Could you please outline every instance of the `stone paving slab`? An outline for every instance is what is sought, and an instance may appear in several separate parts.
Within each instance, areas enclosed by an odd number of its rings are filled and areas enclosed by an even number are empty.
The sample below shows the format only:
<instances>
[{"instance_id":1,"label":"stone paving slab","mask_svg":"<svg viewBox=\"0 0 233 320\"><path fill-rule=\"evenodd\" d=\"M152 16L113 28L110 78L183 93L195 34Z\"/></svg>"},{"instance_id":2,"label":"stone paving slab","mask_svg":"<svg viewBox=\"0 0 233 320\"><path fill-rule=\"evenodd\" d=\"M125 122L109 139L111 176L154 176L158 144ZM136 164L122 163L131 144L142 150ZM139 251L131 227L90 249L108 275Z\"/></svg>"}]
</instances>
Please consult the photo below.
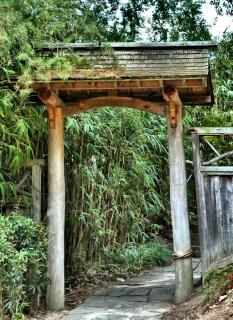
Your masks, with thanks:
<instances>
[{"instance_id":1,"label":"stone paving slab","mask_svg":"<svg viewBox=\"0 0 233 320\"><path fill-rule=\"evenodd\" d=\"M169 308L173 300L175 291L175 283L174 268L171 264L171 266L155 268L155 269L142 275L126 281L115 286L101 290L88 298L84 303L63 317L64 320L159 320L162 316ZM198 281L200 278L200 266L198 260L194 258L193 263L193 267L195 268L194 281Z\"/></svg>"}]
</instances>

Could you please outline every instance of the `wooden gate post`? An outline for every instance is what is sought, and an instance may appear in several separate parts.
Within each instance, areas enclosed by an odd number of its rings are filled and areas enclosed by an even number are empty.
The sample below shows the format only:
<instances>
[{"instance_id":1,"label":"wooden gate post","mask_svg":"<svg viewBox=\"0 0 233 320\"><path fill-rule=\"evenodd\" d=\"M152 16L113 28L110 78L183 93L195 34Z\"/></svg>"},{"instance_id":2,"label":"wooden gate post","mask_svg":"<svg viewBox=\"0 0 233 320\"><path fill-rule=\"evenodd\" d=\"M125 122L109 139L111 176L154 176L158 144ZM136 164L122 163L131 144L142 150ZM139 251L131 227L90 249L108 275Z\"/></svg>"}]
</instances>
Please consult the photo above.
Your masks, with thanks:
<instances>
[{"instance_id":1,"label":"wooden gate post","mask_svg":"<svg viewBox=\"0 0 233 320\"><path fill-rule=\"evenodd\" d=\"M193 279L191 249L189 223L188 217L187 194L187 187L185 161L183 141L183 126L182 122L183 114L183 107L176 89L168 87L169 88L164 88L164 98L168 104L167 121L169 156L170 180L170 198L172 222L173 234L174 255L175 273L176 280L175 301L176 303L180 303L188 299L192 291L193 285Z\"/></svg>"},{"instance_id":2,"label":"wooden gate post","mask_svg":"<svg viewBox=\"0 0 233 320\"><path fill-rule=\"evenodd\" d=\"M64 169L64 136L63 129L62 108L58 107L52 109L54 116L54 126L49 125L48 140L48 209L47 213L48 223L48 271L50 279L50 282L47 288L46 300L48 309L52 311L64 309L64 229L65 207L65 192Z\"/></svg>"},{"instance_id":3,"label":"wooden gate post","mask_svg":"<svg viewBox=\"0 0 233 320\"><path fill-rule=\"evenodd\" d=\"M63 101L52 91L46 87L39 91L38 96L47 106L49 124L48 135L48 207L47 211L48 225L48 270L50 281L47 288L46 299L48 309L52 311L60 310L64 308L64 241L65 207L65 190L64 167L64 141L63 118L62 111Z\"/></svg>"}]
</instances>

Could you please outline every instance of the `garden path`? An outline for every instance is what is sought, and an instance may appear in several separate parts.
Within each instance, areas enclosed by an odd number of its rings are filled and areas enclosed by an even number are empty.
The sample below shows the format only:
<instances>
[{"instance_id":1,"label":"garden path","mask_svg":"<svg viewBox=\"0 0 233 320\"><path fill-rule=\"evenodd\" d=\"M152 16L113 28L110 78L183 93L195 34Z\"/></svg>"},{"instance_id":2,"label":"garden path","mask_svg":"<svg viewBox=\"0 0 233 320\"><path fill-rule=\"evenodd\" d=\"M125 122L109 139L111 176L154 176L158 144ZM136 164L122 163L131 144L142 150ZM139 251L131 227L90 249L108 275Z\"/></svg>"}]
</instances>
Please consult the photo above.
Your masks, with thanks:
<instances>
[{"instance_id":1,"label":"garden path","mask_svg":"<svg viewBox=\"0 0 233 320\"><path fill-rule=\"evenodd\" d=\"M175 288L174 265L163 267L158 267L146 273L145 274L123 282L115 286L100 291L86 299L86 300L83 304L71 311L62 318L65 320L159 320L172 304ZM193 259L193 265L195 269L194 276L194 281L198 281L200 278L200 266L197 259Z\"/></svg>"}]
</instances>

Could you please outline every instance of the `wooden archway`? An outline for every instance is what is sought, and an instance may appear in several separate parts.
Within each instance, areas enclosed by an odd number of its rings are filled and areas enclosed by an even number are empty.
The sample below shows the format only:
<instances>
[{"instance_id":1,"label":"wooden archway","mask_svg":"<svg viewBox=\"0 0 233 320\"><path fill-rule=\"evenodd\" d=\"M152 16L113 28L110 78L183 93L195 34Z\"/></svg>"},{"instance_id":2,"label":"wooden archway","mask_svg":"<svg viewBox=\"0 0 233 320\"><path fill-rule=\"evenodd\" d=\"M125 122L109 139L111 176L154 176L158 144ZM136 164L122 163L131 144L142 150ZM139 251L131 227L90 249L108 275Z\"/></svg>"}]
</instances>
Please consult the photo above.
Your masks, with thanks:
<instances>
[{"instance_id":1,"label":"wooden archway","mask_svg":"<svg viewBox=\"0 0 233 320\"><path fill-rule=\"evenodd\" d=\"M190 295L192 290L192 264L188 215L186 175L183 139L183 103L191 105L213 104L213 93L209 68L208 53L217 46L212 42L173 42L171 43L109 43L115 55L108 56L100 49L105 48L105 44L99 45L80 43L47 45L40 47L41 53L60 50L73 50L82 57L90 59L90 66L86 69L78 68L72 71L67 80L61 79L54 69L51 73L51 80L46 83L37 79L32 85L33 91L39 91L39 97L47 107L49 123L48 138L48 185L48 227L49 233L48 256L48 271L51 280L47 289L47 305L50 310L58 310L64 308L64 228L65 206L64 151L63 117L73 115L79 112L104 106L123 107L128 107L150 112L167 118L168 145L169 150L170 190L170 199L172 220L176 283L175 301L180 303L186 300Z\"/></svg>"},{"instance_id":2,"label":"wooden archway","mask_svg":"<svg viewBox=\"0 0 233 320\"><path fill-rule=\"evenodd\" d=\"M151 112L158 115L167 117L169 156L170 180L170 192L171 210L173 230L173 237L176 261L176 302L184 301L190 294L192 290L192 268L191 249L188 218L186 177L183 141L183 126L182 122L183 114L183 106L176 88L170 87L166 87L163 91L164 103L156 103L128 97L111 96L91 98L78 102L66 103L53 91L46 87L37 92L39 97L47 107L49 123L48 142L48 219L49 229L48 270L51 280L47 292L47 303L50 309L55 310L62 309L64 305L64 224L65 202L64 156L64 144L63 117L75 115L79 112L105 106L129 107L145 111Z\"/></svg>"}]
</instances>

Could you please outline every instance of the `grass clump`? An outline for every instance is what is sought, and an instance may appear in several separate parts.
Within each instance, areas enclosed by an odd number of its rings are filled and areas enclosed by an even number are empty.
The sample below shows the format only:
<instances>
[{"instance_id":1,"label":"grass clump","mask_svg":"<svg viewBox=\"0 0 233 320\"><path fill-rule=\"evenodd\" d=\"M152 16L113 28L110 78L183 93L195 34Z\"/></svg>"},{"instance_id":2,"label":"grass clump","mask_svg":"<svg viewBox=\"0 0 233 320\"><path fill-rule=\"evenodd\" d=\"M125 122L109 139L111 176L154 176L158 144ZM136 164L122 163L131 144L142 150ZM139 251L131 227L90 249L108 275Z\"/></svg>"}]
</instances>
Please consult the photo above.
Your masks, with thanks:
<instances>
[{"instance_id":1,"label":"grass clump","mask_svg":"<svg viewBox=\"0 0 233 320\"><path fill-rule=\"evenodd\" d=\"M133 273L157 265L163 265L171 263L171 252L168 247L162 244L158 241L153 241L155 242L151 242L138 245L134 243L128 245L124 245L120 246L115 250L110 252L106 252L106 264L112 273L117 272L122 274Z\"/></svg>"},{"instance_id":2,"label":"grass clump","mask_svg":"<svg viewBox=\"0 0 233 320\"><path fill-rule=\"evenodd\" d=\"M217 301L219 297L220 296L226 294L228 290L229 290L233 289L233 263L230 264L224 267L217 268L213 268L208 271L204 279L204 303L213 303Z\"/></svg>"}]
</instances>

